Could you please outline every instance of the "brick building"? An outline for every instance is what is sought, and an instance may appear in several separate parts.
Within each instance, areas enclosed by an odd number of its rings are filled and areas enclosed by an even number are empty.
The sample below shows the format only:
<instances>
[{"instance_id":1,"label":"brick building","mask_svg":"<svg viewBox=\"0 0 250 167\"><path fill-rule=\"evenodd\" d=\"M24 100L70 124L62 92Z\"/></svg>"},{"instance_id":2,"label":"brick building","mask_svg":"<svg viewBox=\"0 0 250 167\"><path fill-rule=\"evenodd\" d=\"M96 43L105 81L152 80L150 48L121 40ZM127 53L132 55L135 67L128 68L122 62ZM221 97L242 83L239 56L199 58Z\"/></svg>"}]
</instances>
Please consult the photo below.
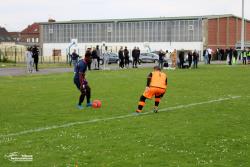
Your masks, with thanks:
<instances>
[{"instance_id":1,"label":"brick building","mask_svg":"<svg viewBox=\"0 0 250 167\"><path fill-rule=\"evenodd\" d=\"M206 28L204 28L204 36L207 40L204 41L204 46L212 48L214 50L217 48L221 48L225 49L231 47L235 47L235 44L241 40L241 27L242 25L241 18L233 15L222 15L220 16L216 16L212 17L212 16L208 17L204 22ZM250 22L249 20L245 20L245 42L250 41Z\"/></svg>"},{"instance_id":2,"label":"brick building","mask_svg":"<svg viewBox=\"0 0 250 167\"><path fill-rule=\"evenodd\" d=\"M39 29L39 24L37 23L32 23L34 24L30 25L22 31L21 30L20 37L20 43L24 44L25 45L39 45L39 38L40 34Z\"/></svg>"},{"instance_id":3,"label":"brick building","mask_svg":"<svg viewBox=\"0 0 250 167\"><path fill-rule=\"evenodd\" d=\"M21 33L19 32L9 32L9 33L14 40L15 42L19 42L21 37Z\"/></svg>"}]
</instances>

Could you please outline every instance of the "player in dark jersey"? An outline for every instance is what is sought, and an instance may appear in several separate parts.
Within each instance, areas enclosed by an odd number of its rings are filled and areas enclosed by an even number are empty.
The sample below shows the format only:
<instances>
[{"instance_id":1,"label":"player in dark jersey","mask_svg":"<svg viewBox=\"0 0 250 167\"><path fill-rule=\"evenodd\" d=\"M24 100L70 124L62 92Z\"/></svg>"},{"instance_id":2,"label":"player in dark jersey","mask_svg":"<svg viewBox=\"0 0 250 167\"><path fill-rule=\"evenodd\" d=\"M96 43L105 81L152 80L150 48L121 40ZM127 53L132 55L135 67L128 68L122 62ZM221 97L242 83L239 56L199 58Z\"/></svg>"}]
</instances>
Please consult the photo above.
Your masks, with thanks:
<instances>
[{"instance_id":1,"label":"player in dark jersey","mask_svg":"<svg viewBox=\"0 0 250 167\"><path fill-rule=\"evenodd\" d=\"M75 68L75 70L74 83L79 90L80 90L81 94L79 98L79 102L77 106L79 110L80 109L84 109L83 108L82 104L83 102L86 95L87 101L87 105L85 106L89 107L93 105L92 104L90 101L91 95L91 90L86 79L85 73L86 73L88 61L87 59L83 59L79 60Z\"/></svg>"}]
</instances>

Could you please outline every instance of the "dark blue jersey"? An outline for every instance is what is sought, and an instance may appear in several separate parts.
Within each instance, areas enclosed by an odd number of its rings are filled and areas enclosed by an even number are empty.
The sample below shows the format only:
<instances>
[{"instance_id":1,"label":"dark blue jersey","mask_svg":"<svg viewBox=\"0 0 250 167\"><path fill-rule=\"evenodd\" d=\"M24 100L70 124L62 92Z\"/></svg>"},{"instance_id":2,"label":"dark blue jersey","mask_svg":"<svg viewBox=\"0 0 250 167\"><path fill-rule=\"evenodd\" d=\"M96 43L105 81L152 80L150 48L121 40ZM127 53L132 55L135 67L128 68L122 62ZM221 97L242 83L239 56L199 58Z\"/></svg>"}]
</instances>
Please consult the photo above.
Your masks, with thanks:
<instances>
[{"instance_id":1,"label":"dark blue jersey","mask_svg":"<svg viewBox=\"0 0 250 167\"><path fill-rule=\"evenodd\" d=\"M85 60L81 59L82 60L79 60L75 68L75 73L76 71L74 78L75 79L79 79L79 73L83 73L84 74L86 72L87 68L87 62L86 64Z\"/></svg>"}]
</instances>

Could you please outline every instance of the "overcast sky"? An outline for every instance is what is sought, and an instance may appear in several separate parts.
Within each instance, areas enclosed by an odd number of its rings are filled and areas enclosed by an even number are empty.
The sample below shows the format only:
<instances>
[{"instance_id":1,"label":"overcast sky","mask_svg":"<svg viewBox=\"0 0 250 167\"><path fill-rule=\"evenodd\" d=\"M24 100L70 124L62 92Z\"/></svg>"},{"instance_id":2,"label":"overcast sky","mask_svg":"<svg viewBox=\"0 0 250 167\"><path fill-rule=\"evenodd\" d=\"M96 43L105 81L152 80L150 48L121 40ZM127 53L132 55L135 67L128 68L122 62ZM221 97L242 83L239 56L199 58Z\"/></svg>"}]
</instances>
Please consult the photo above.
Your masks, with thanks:
<instances>
[{"instance_id":1,"label":"overcast sky","mask_svg":"<svg viewBox=\"0 0 250 167\"><path fill-rule=\"evenodd\" d=\"M1 0L0 9L0 26L5 27L9 31L20 31L33 22L40 22L47 21L49 17L59 21L79 20L90 19L104 19L135 18L156 17L187 16L195 16L217 14L233 14L241 17L241 0ZM250 12L249 8L250 4L250 0L245 0L245 18L250 19ZM249 10L246 10L247 6Z\"/></svg>"}]
</instances>

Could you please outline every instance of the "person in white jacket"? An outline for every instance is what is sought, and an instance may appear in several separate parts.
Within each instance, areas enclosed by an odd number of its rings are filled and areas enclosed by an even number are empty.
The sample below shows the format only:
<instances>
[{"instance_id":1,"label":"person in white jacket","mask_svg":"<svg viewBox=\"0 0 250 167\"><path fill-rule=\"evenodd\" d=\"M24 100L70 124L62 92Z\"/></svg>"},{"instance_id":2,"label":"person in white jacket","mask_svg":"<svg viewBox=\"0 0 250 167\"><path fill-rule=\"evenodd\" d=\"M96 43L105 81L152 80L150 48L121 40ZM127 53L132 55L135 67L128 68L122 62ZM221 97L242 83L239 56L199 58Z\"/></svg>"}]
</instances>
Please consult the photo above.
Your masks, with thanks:
<instances>
[{"instance_id":1,"label":"person in white jacket","mask_svg":"<svg viewBox=\"0 0 250 167\"><path fill-rule=\"evenodd\" d=\"M28 47L26 52L26 56L27 68L27 72L32 73L33 71L33 66L34 60L32 56L32 53L31 48Z\"/></svg>"}]
</instances>

